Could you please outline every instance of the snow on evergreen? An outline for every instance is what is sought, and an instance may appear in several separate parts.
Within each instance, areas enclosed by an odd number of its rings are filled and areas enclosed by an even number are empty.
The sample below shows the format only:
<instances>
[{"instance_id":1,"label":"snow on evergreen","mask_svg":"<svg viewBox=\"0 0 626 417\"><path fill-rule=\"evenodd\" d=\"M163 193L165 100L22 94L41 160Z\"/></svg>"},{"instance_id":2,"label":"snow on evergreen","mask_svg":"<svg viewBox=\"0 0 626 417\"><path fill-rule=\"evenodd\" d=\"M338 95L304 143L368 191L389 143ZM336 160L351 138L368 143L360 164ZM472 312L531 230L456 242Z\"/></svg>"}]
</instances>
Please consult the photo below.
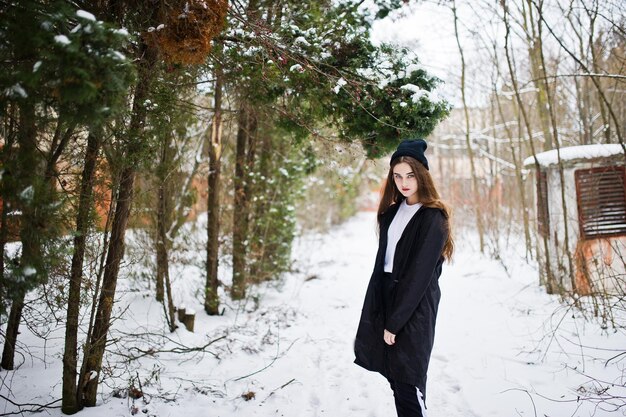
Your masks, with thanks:
<instances>
[{"instance_id":1,"label":"snow on evergreen","mask_svg":"<svg viewBox=\"0 0 626 417\"><path fill-rule=\"evenodd\" d=\"M337 95L343 86L347 84L346 80L342 77L340 78L339 78L333 90Z\"/></svg>"},{"instance_id":2,"label":"snow on evergreen","mask_svg":"<svg viewBox=\"0 0 626 417\"><path fill-rule=\"evenodd\" d=\"M55 42L60 44L63 45L68 45L72 43L66 35L55 35L54 38Z\"/></svg>"},{"instance_id":3,"label":"snow on evergreen","mask_svg":"<svg viewBox=\"0 0 626 417\"><path fill-rule=\"evenodd\" d=\"M29 97L25 89L18 83L16 83L16 84L6 89L5 90L5 96L12 97L19 97L25 98Z\"/></svg>"},{"instance_id":4,"label":"snow on evergreen","mask_svg":"<svg viewBox=\"0 0 626 417\"><path fill-rule=\"evenodd\" d=\"M76 13L77 16L86 20L96 22L96 20L95 16L91 13L84 10L78 10Z\"/></svg>"}]
</instances>

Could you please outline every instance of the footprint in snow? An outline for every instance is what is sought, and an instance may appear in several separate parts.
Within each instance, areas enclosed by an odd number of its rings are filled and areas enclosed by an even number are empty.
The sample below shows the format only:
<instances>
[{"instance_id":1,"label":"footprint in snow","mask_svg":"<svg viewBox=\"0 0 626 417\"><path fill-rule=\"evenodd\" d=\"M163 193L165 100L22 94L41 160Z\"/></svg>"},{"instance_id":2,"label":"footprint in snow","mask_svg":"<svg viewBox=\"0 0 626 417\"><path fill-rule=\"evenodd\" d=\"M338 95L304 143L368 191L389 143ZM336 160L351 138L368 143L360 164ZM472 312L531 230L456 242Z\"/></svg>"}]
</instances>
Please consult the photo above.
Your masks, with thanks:
<instances>
[{"instance_id":1,"label":"footprint in snow","mask_svg":"<svg viewBox=\"0 0 626 417\"><path fill-rule=\"evenodd\" d=\"M312 393L310 399L309 398L309 403L313 409L318 409L321 403L321 402L318 396L314 393Z\"/></svg>"},{"instance_id":2,"label":"footprint in snow","mask_svg":"<svg viewBox=\"0 0 626 417\"><path fill-rule=\"evenodd\" d=\"M434 354L433 356L432 354L432 359L434 359L441 362L446 363L450 362L449 361L448 358L442 355L438 354Z\"/></svg>"},{"instance_id":3,"label":"footprint in snow","mask_svg":"<svg viewBox=\"0 0 626 417\"><path fill-rule=\"evenodd\" d=\"M449 389L451 393L458 393L461 389L460 385L456 384L453 384L449 386Z\"/></svg>"}]
</instances>

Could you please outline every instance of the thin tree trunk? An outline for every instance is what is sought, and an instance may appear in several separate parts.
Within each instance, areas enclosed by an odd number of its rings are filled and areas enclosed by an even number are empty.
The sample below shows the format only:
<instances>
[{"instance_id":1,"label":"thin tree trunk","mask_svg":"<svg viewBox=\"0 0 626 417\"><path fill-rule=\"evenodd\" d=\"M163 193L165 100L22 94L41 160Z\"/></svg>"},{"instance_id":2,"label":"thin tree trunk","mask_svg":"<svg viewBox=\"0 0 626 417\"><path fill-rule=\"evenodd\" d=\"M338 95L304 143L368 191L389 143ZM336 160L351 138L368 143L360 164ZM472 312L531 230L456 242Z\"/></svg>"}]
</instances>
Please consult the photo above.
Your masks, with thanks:
<instances>
[{"instance_id":1,"label":"thin tree trunk","mask_svg":"<svg viewBox=\"0 0 626 417\"><path fill-rule=\"evenodd\" d=\"M113 222L110 241L102 284L93 330L91 336L90 351L85 353L86 366L85 370L88 375L85 384L83 396L85 406L95 406L98 380L102 362L114 299L120 262L124 254L124 239L127 222L130 214L130 205L133 193L135 174L134 167L128 167L123 170L117 200L116 209Z\"/></svg>"},{"instance_id":2,"label":"thin tree trunk","mask_svg":"<svg viewBox=\"0 0 626 417\"><path fill-rule=\"evenodd\" d=\"M256 115L244 104L239 115L239 125L237 133L237 146L235 170L235 198L233 214L233 287L230 295L237 301L245 297L248 278L246 257L248 253L248 233L250 213L250 207L249 200L251 188L249 177L254 168L254 161L256 145L256 130L257 126Z\"/></svg>"},{"instance_id":3,"label":"thin tree trunk","mask_svg":"<svg viewBox=\"0 0 626 417\"><path fill-rule=\"evenodd\" d=\"M484 252L484 229L482 216L478 208L481 203L473 151L470 138L470 119L467 105L465 89L465 63L463 51L459 38L458 27L458 21L456 5L456 0L452 4L452 9L454 20L455 36L461 59L461 94L464 112L465 124L465 136L470 164L470 170L472 181L472 186L474 198L474 209L479 237L480 249L481 253Z\"/></svg>"},{"instance_id":4,"label":"thin tree trunk","mask_svg":"<svg viewBox=\"0 0 626 417\"><path fill-rule=\"evenodd\" d=\"M579 133L579 143L585 145L591 143L591 137L589 119L589 102L585 99L588 94L588 87L585 80L580 80L576 77L574 80L577 99L577 106L582 126Z\"/></svg>"},{"instance_id":5,"label":"thin tree trunk","mask_svg":"<svg viewBox=\"0 0 626 417\"><path fill-rule=\"evenodd\" d=\"M267 242L264 237L260 243L258 239L254 241L251 250L254 255L254 260L250 267L250 274L252 279L256 282L262 281L265 277L264 270L267 264ZM266 215L269 204L269 193L272 187L262 183L263 188L259 193L259 198L256 202L254 211L255 227L253 232L255 236L266 235L267 231L267 224L262 231L258 224ZM269 169L272 156L272 135L265 133L262 138L259 159L259 178L270 178L270 174Z\"/></svg>"},{"instance_id":6,"label":"thin tree trunk","mask_svg":"<svg viewBox=\"0 0 626 417\"><path fill-rule=\"evenodd\" d=\"M171 286L169 274L169 256L168 252L169 244L166 232L168 221L167 223L166 192L166 188L163 184L159 186L159 201L157 225L157 282L160 281L162 286L161 291L166 291L167 295L167 300L163 292L159 301L163 303L169 329L172 332L177 328L176 323L174 306L171 291Z\"/></svg>"},{"instance_id":7,"label":"thin tree trunk","mask_svg":"<svg viewBox=\"0 0 626 417\"><path fill-rule=\"evenodd\" d=\"M93 329L90 339L90 351L85 353L83 402L85 406L95 406L98 382L102 364L113 305L120 263L124 255L125 245L124 241L127 224L130 214L136 170L137 158L141 148L141 133L146 117L146 110L143 104L149 93L151 82L155 75L153 72L157 58L156 52L151 48L145 48L139 71L139 80L135 90L132 114L127 139L129 144L127 148L125 164L121 174L116 206L100 295Z\"/></svg>"},{"instance_id":8,"label":"thin tree trunk","mask_svg":"<svg viewBox=\"0 0 626 417\"><path fill-rule=\"evenodd\" d=\"M494 79L492 88L497 106L498 114L506 132L509 142L509 146L514 166L517 186L519 193L523 222L526 250L526 259L528 260L529 253L532 257L533 244L530 229L528 203L525 190L521 162L521 151L520 158L517 157L513 133L507 122L498 91L496 83L496 79ZM500 70L500 63L498 57L498 50L495 41L493 44L493 57L496 70L496 74L498 78L502 77ZM517 111L517 122L518 128L521 132L521 116ZM495 114L492 122L495 126ZM517 135L521 138L521 133ZM495 112L495 108L491 111Z\"/></svg>"},{"instance_id":9,"label":"thin tree trunk","mask_svg":"<svg viewBox=\"0 0 626 417\"><path fill-rule=\"evenodd\" d=\"M247 139L246 168L246 180L244 184L244 190L246 205L246 214L243 218L246 224L243 227L245 231L245 242L249 242L246 246L246 284L253 280L257 280L255 276L253 279L250 275L249 260L253 263L258 259L249 259L258 255L251 251L251 241L250 237L252 233L252 227L255 221L253 215L251 202L255 190L253 185L252 174L256 174L255 168L255 164L257 149L257 131L258 133L257 114L254 110L249 113L249 123Z\"/></svg>"},{"instance_id":10,"label":"thin tree trunk","mask_svg":"<svg viewBox=\"0 0 626 417\"><path fill-rule=\"evenodd\" d=\"M567 259L569 276L572 290L576 288L574 264L569 243L569 229L565 185L565 180L563 166L560 151L560 144L556 116L554 112L554 101L550 89L546 89L548 109L553 132L554 144L556 145L558 166L561 188L561 201L563 213L564 239L564 252ZM536 5L539 17L538 26L538 35L541 40L542 36L543 0ZM539 48L539 54L541 65L545 68L545 62L543 50Z\"/></svg>"},{"instance_id":11,"label":"thin tree trunk","mask_svg":"<svg viewBox=\"0 0 626 417\"><path fill-rule=\"evenodd\" d=\"M582 126L579 135L579 140L580 144L590 144L592 140L593 130L593 124L591 118L591 107L590 90L587 77L575 77L574 82L577 99L577 106ZM585 47L583 35L580 32L582 28L582 24L579 15L572 9L570 3L570 10L563 13L570 16L568 20L571 26L573 32L578 40L578 48L581 59L584 59L585 53L584 51ZM572 16L576 16L576 21L572 21ZM580 68L581 73L584 70Z\"/></svg>"},{"instance_id":12,"label":"thin tree trunk","mask_svg":"<svg viewBox=\"0 0 626 417\"><path fill-rule=\"evenodd\" d=\"M245 298L246 289L246 245L244 241L247 234L247 222L244 218L247 214L247 203L245 191L245 184L247 180L246 163L246 152L247 136L249 135L250 117L244 104L242 106L239 114L236 150L236 159L234 185L235 189L233 215L233 244L232 248L233 270L231 297L236 300Z\"/></svg>"},{"instance_id":13,"label":"thin tree trunk","mask_svg":"<svg viewBox=\"0 0 626 417\"><path fill-rule=\"evenodd\" d=\"M498 94L494 94L497 105L499 115L504 125L510 145L510 149L515 169L516 182L522 207L522 212L524 232L526 247L526 258L528 259L529 253L532 253L532 241L530 231L528 210L527 209L527 200L525 192L524 181L520 164L516 155L514 139L513 134L506 122L506 120ZM494 84L494 93L496 92L496 87Z\"/></svg>"},{"instance_id":14,"label":"thin tree trunk","mask_svg":"<svg viewBox=\"0 0 626 417\"><path fill-rule=\"evenodd\" d=\"M166 232L171 221L167 218L170 213L167 207L167 188L168 177L171 166L171 160L172 158L170 150L172 139L171 135L168 135L162 139L161 148L161 152L159 166L157 169L158 189L157 202L156 236L155 240L156 246L156 300L165 304L165 299L164 278L167 273L168 269L167 239Z\"/></svg>"},{"instance_id":15,"label":"thin tree trunk","mask_svg":"<svg viewBox=\"0 0 626 417\"><path fill-rule=\"evenodd\" d=\"M77 352L78 320L80 304L80 298L86 238L89 226L89 213L91 209L97 158L100 147L100 132L96 133L91 132L88 137L87 148L85 158L76 224L76 230L74 240L74 251L71 266L65 338L65 346L63 363L62 413L73 414L80 410L76 381L77 377Z\"/></svg>"},{"instance_id":16,"label":"thin tree trunk","mask_svg":"<svg viewBox=\"0 0 626 417\"><path fill-rule=\"evenodd\" d=\"M165 218L165 203L166 193L164 185L161 182L158 187L157 216L156 251L156 300L160 302L164 303L165 294L164 285L164 277L167 272L168 268L167 251L165 247L165 235L164 231L166 222Z\"/></svg>"},{"instance_id":17,"label":"thin tree trunk","mask_svg":"<svg viewBox=\"0 0 626 417\"><path fill-rule=\"evenodd\" d=\"M588 15L590 23L588 33L588 40L591 59L591 65L595 74L602 72L599 67L594 38L595 30L595 22L598 15L598 4L595 0L593 3L594 9L593 11L585 7L585 9ZM608 101L605 103L600 95L600 91L598 89L598 99L603 126L603 131L606 143L610 143L611 139L610 119L608 118L606 107L611 105ZM603 44L601 37L599 44Z\"/></svg>"},{"instance_id":18,"label":"thin tree trunk","mask_svg":"<svg viewBox=\"0 0 626 417\"><path fill-rule=\"evenodd\" d=\"M530 124L519 90L516 76L511 57L509 48L510 32L510 25L508 19L508 7L505 1L502 1L503 13L503 19L505 26L505 55L510 76L519 110L527 133L532 155L534 160L536 179L539 180L541 173L541 169L537 158ZM546 290L549 294L554 293L556 281L550 266L548 235L542 235L544 254L546 277ZM538 199L542 198L539 194Z\"/></svg>"},{"instance_id":19,"label":"thin tree trunk","mask_svg":"<svg viewBox=\"0 0 626 417\"><path fill-rule=\"evenodd\" d=\"M173 300L169 270L169 261L166 256L166 268L164 279L167 298L167 304L166 319L168 316L168 325L171 332L174 332L178 327L176 323L176 313L174 305Z\"/></svg>"},{"instance_id":20,"label":"thin tree trunk","mask_svg":"<svg viewBox=\"0 0 626 417\"><path fill-rule=\"evenodd\" d=\"M537 35L535 25L531 1L527 0L528 14L524 13L524 21L527 37L528 54L529 58L531 74L536 89L537 109L541 127L544 137L544 145L543 150L546 151L552 149L552 136L550 128L549 112L547 98L547 85L546 70L541 59L542 39ZM522 8L526 12L526 6Z\"/></svg>"},{"instance_id":21,"label":"thin tree trunk","mask_svg":"<svg viewBox=\"0 0 626 417\"><path fill-rule=\"evenodd\" d=\"M615 131L619 143L626 154L626 145L622 136L620 119L616 115L614 110L607 98L597 76L593 75L588 66L571 51L555 33L553 29L549 26L544 17L541 14L538 19L545 24L545 26L551 34L554 39L569 56L586 72L594 85L600 98L600 102L605 104L608 111L609 115L615 126ZM535 0L532 0L533 4L537 4Z\"/></svg>"},{"instance_id":22,"label":"thin tree trunk","mask_svg":"<svg viewBox=\"0 0 626 417\"><path fill-rule=\"evenodd\" d=\"M215 83L214 112L208 149L209 153L209 163L207 209L207 252L205 297L204 306L206 313L210 315L219 315L218 275L219 231L220 198L221 164L222 136L222 72L218 66L215 71L216 82Z\"/></svg>"},{"instance_id":23,"label":"thin tree trunk","mask_svg":"<svg viewBox=\"0 0 626 417\"><path fill-rule=\"evenodd\" d=\"M169 134L162 143L162 149L160 165L157 209L157 226L156 241L157 263L157 300L163 303L166 319L169 328L172 333L177 327L176 324L174 308L171 291L171 285L169 275L169 257L168 250L170 246L167 231L170 227L172 223L172 208L168 196L171 195L171 187L169 181L169 170L172 161L171 148L172 137ZM165 299L165 291L167 291L167 299Z\"/></svg>"},{"instance_id":24,"label":"thin tree trunk","mask_svg":"<svg viewBox=\"0 0 626 417\"><path fill-rule=\"evenodd\" d=\"M87 364L86 357L91 351L91 337L93 330L102 280L103 273L105 268L110 239L110 232L115 212L116 202L115 198L111 197L107 213L106 221L103 234L103 243L101 251L94 289L91 299L91 308L88 327L83 348L83 359L78 377L77 392L79 408L85 405L83 400L84 394L83 389L88 379L85 371ZM114 180L111 186L111 195L117 195L119 189L120 177L117 173L113 176Z\"/></svg>"},{"instance_id":25,"label":"thin tree trunk","mask_svg":"<svg viewBox=\"0 0 626 417\"><path fill-rule=\"evenodd\" d=\"M53 181L56 174L55 170L58 160L69 143L69 141L74 133L77 123L73 121L69 125L58 143L54 143L47 157L45 173L45 178L49 180L51 184L51 188L54 189L55 185ZM62 124L63 124L61 118L59 118L57 123L59 124L59 131Z\"/></svg>"},{"instance_id":26,"label":"thin tree trunk","mask_svg":"<svg viewBox=\"0 0 626 417\"><path fill-rule=\"evenodd\" d=\"M2 360L1 365L2 369L10 370L14 370L14 357L15 349L21 316L24 304L24 293L13 296L11 307L7 323L5 334L5 341L3 349Z\"/></svg>"}]
</instances>

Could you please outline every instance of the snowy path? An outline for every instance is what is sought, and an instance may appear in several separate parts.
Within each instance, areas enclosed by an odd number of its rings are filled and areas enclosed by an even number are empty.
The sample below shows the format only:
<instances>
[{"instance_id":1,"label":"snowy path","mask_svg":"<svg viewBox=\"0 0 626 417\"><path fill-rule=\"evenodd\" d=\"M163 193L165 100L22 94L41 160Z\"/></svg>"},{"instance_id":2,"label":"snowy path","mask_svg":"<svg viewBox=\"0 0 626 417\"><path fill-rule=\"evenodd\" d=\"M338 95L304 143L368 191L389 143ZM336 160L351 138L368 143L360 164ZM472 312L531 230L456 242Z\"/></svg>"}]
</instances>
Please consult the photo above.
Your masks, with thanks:
<instances>
[{"instance_id":1,"label":"snowy path","mask_svg":"<svg viewBox=\"0 0 626 417\"><path fill-rule=\"evenodd\" d=\"M288 277L280 293L269 287L261 290L261 311L283 312L292 325L286 328L264 320L262 327L279 336L280 345L268 347L258 355L230 358L215 371L228 379L264 368L275 357L277 351L284 352L269 368L249 378L226 384L227 398L217 407L218 415L268 416L275 415L287 416L380 417L395 415L392 394L386 382L380 375L368 372L353 364L352 342L376 250L375 213L362 213L326 235L306 236L295 249L299 273ZM441 279L442 295L437 337L429 374L429 417L498 417L535 415L553 417L590 416L594 410L589 404L580 406L575 403L548 401L536 395L531 398L524 390L558 400L575 398L573 391L585 380L574 371L562 369L566 360L572 367L583 364L574 345L564 347L570 356L566 357L554 341L541 363L546 347L546 335L567 311L559 308L558 301L536 285L536 271L521 262L507 274L499 263L479 257L471 243L458 237L455 264L445 266ZM580 341L590 346L623 347L626 341L623 336L597 334L596 326L588 326L586 343L582 334ZM232 400L247 390L257 393L254 401ZM600 360L593 363L585 363L587 371L600 367ZM246 318L247 322L258 320L257 311ZM616 415L596 409L595 416ZM571 328L565 320L561 325L567 334Z\"/></svg>"},{"instance_id":2,"label":"snowy path","mask_svg":"<svg viewBox=\"0 0 626 417\"><path fill-rule=\"evenodd\" d=\"M362 213L325 235L309 235L299 241L295 251L298 271L287 277L280 288L262 284L251 293L260 301L256 310L252 298L243 309L228 308L224 317L206 317L194 292L202 280L197 271L188 268L172 274L180 277L174 283L177 294L198 311L195 334L180 329L171 337L188 346L200 346L218 337L226 336L209 348L214 355L158 353L124 365L117 355L107 356L113 375L108 385L127 386L138 371L150 401L111 398L111 389L104 387L103 405L80 413L89 417L129 416L134 403L142 415L181 417L279 416L298 417L383 417L395 415L391 390L382 377L353 365L352 343L376 249L375 213ZM575 389L586 380L578 371L563 367L565 363L584 372L612 380L621 377L614 368L603 368L603 361L591 359L591 355L605 360L616 354L611 351L582 350L575 343L607 349L624 348L626 340L622 334L602 334L595 325L580 326L560 304L536 285L536 271L520 262L509 270L510 277L497 262L478 257L469 240L458 237L455 264L445 265L441 280L442 294L435 346L429 372L428 399L429 417L592 416L593 405L566 401L576 397ZM12 390L18 402L46 402L60 397L61 337L32 352L47 359L45 364L32 359L11 376ZM118 309L130 304L132 309L123 322L116 323L114 334L156 331L162 326L162 309L147 292L122 291ZM595 408L595 417L626 415L623 411L613 413ZM126 339L122 351L128 352L143 342ZM562 323L554 338L544 337L557 323ZM42 344L25 333L24 342L34 346ZM254 392L254 399L246 401L241 395ZM13 410L9 405L3 405L0 413ZM49 415L62 416L56 409Z\"/></svg>"},{"instance_id":3,"label":"snowy path","mask_svg":"<svg viewBox=\"0 0 626 417\"><path fill-rule=\"evenodd\" d=\"M572 357L567 357L555 343L551 344L543 362L546 335L567 312L559 307L558 301L536 285L536 270L520 262L509 271L511 278L497 262L478 258L475 247L459 238L454 265L445 265L441 279L442 295L437 337L429 374L429 417L483 417L530 416L541 416L558 417L615 415L586 405L550 401L533 394L532 401L525 390L558 400L571 399L574 391L584 380L575 372L562 370L565 360L572 366L582 365L583 361L577 358L576 345L562 346ZM296 340L289 353L257 378L264 385L275 388L295 377L296 382L273 396L272 401L255 410L252 402L240 405L247 415L323 416L394 416L392 394L386 382L380 375L368 372L353 364L352 342L376 249L375 218L374 213L361 213L353 219L328 235L305 238L295 252L302 254L302 276L288 283L283 293L265 297L263 303L288 303L298 314L297 324L280 335L287 343ZM598 332L595 326L588 326L586 345L619 348L626 340L620 334L611 338ZM601 365L600 361L586 361L587 372ZM303 282L302 278L314 274L318 279ZM560 328L570 332L565 319Z\"/></svg>"}]
</instances>

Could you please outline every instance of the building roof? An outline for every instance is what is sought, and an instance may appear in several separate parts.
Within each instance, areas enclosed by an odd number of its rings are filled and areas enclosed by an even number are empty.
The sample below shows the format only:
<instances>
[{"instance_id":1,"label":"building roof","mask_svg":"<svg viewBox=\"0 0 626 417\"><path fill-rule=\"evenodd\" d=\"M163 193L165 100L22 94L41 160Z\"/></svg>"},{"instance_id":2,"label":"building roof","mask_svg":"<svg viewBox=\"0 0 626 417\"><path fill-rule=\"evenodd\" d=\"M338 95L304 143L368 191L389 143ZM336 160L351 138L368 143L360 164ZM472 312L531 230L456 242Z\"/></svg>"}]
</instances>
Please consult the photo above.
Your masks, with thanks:
<instances>
[{"instance_id":1,"label":"building roof","mask_svg":"<svg viewBox=\"0 0 626 417\"><path fill-rule=\"evenodd\" d=\"M560 157L562 161L571 161L604 158L620 155L624 155L624 150L621 144L595 144L591 145L586 145L566 147L560 149ZM552 150L536 154L539 165L547 167L548 166L558 164L557 149ZM534 158L531 156L524 160L524 166L530 166L534 165Z\"/></svg>"}]
</instances>

